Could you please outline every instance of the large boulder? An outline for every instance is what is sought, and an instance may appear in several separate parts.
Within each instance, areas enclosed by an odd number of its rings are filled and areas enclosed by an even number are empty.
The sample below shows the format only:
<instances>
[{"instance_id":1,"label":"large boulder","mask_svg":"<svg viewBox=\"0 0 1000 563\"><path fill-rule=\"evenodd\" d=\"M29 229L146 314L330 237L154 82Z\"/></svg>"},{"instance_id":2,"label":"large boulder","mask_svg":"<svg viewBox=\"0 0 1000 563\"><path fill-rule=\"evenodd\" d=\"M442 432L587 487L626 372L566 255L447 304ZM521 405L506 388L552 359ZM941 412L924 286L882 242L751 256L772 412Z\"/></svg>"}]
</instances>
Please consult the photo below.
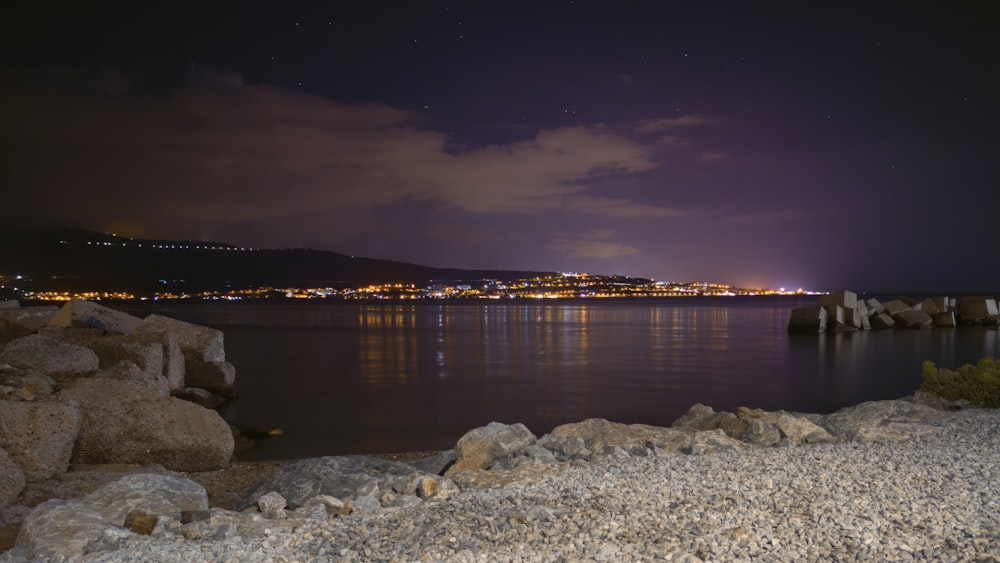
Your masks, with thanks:
<instances>
[{"instance_id":1,"label":"large boulder","mask_svg":"<svg viewBox=\"0 0 1000 563\"><path fill-rule=\"evenodd\" d=\"M67 470L75 442L80 432L82 418L80 408L77 404L52 400L26 401L5 401L0 401L0 445L20 467L28 481L42 481Z\"/></svg>"},{"instance_id":2,"label":"large boulder","mask_svg":"<svg viewBox=\"0 0 1000 563\"><path fill-rule=\"evenodd\" d=\"M78 463L159 463L170 469L181 471L207 471L227 466L233 452L234 442L231 430L218 413L187 401L176 400L164 395L164 390L140 381L120 380L102 377L79 379L60 394L62 398L79 402L83 415L83 423L72 461Z\"/></svg>"},{"instance_id":3,"label":"large boulder","mask_svg":"<svg viewBox=\"0 0 1000 563\"><path fill-rule=\"evenodd\" d=\"M939 312L948 312L953 310L951 303L951 299L946 296L937 296L935 297L931 297L930 299Z\"/></svg>"},{"instance_id":4,"label":"large boulder","mask_svg":"<svg viewBox=\"0 0 1000 563\"><path fill-rule=\"evenodd\" d=\"M99 358L101 367L110 367L122 361L128 361L139 367L147 377L153 379L164 377L164 347L158 343L132 341L124 337L106 337L90 343L90 347Z\"/></svg>"},{"instance_id":5,"label":"large boulder","mask_svg":"<svg viewBox=\"0 0 1000 563\"><path fill-rule=\"evenodd\" d=\"M147 473L137 473L120 478L81 498L81 501L97 511L104 519L116 525L122 526L129 512L136 510L159 515L190 510L206 510L210 506L206 490L199 484L185 477Z\"/></svg>"},{"instance_id":6,"label":"large boulder","mask_svg":"<svg viewBox=\"0 0 1000 563\"><path fill-rule=\"evenodd\" d=\"M866 442L876 442L906 439L934 431L938 428L932 424L948 414L925 405L900 400L866 402L852 407L848 407L820 418L818 423L833 436L842 440Z\"/></svg>"},{"instance_id":7,"label":"large boulder","mask_svg":"<svg viewBox=\"0 0 1000 563\"><path fill-rule=\"evenodd\" d=\"M29 401L44 397L51 396L56 384L53 378L36 370L17 368L4 364L0 364L0 399L11 400L25 400Z\"/></svg>"},{"instance_id":8,"label":"large boulder","mask_svg":"<svg viewBox=\"0 0 1000 563\"><path fill-rule=\"evenodd\" d=\"M166 398L170 396L170 390L165 378L161 375L151 373L141 369L136 364L123 359L100 370L93 375L93 380L115 380L143 386L155 397Z\"/></svg>"},{"instance_id":9,"label":"large boulder","mask_svg":"<svg viewBox=\"0 0 1000 563\"><path fill-rule=\"evenodd\" d=\"M187 358L184 382L186 387L200 388L227 398L235 397L236 393L235 380L235 367L230 363L225 361L219 362L206 362L196 358Z\"/></svg>"},{"instance_id":10,"label":"large boulder","mask_svg":"<svg viewBox=\"0 0 1000 563\"><path fill-rule=\"evenodd\" d=\"M913 310L913 306L900 299L894 299L883 304L884 313L894 317L896 314Z\"/></svg>"},{"instance_id":11,"label":"large boulder","mask_svg":"<svg viewBox=\"0 0 1000 563\"><path fill-rule=\"evenodd\" d=\"M691 439L691 432L641 424L625 424L612 422L604 419L588 419L581 422L559 425L548 434L539 439L538 443L553 452L559 460L589 457L615 447L619 448L632 455L646 455L650 453L675 453L689 446Z\"/></svg>"},{"instance_id":12,"label":"large boulder","mask_svg":"<svg viewBox=\"0 0 1000 563\"><path fill-rule=\"evenodd\" d=\"M81 560L86 553L92 553L111 548L112 540L130 535L127 531L106 521L97 511L78 500L51 499L37 506L24 521L16 541L17 546L25 551L29 561L66 561Z\"/></svg>"},{"instance_id":13,"label":"large boulder","mask_svg":"<svg viewBox=\"0 0 1000 563\"><path fill-rule=\"evenodd\" d=\"M699 431L693 434L690 445L682 451L692 455L704 455L725 452L737 451L743 449L748 446L743 441L728 437L722 429L717 429L713 430Z\"/></svg>"},{"instance_id":14,"label":"large boulder","mask_svg":"<svg viewBox=\"0 0 1000 563\"><path fill-rule=\"evenodd\" d=\"M329 456L302 460L283 469L271 477L255 485L245 493L237 508L241 510L255 505L263 496L273 492L280 494L286 500L288 508L295 509L303 505L310 499L323 495L343 500L355 500L365 496L381 502L395 502L402 496L444 496L456 490L455 485L449 479L421 471L408 464L366 456Z\"/></svg>"},{"instance_id":15,"label":"large boulder","mask_svg":"<svg viewBox=\"0 0 1000 563\"><path fill-rule=\"evenodd\" d=\"M443 475L448 468L457 460L457 456L454 450L447 450L415 461L407 462L421 471L437 475Z\"/></svg>"},{"instance_id":16,"label":"large boulder","mask_svg":"<svg viewBox=\"0 0 1000 563\"><path fill-rule=\"evenodd\" d=\"M164 373L172 389L191 387L203 388L224 397L235 397L235 368L225 360L224 343L224 334L219 330L157 315L149 315L143 321L130 335L131 339L149 342L159 342L164 348Z\"/></svg>"},{"instance_id":17,"label":"large boulder","mask_svg":"<svg viewBox=\"0 0 1000 563\"><path fill-rule=\"evenodd\" d=\"M112 367L122 361L128 361L138 366L151 378L164 377L164 346L158 342L138 340L132 337L115 334L105 335L101 330L86 328L76 328L48 327L39 332L44 336L82 346L91 350L98 356L100 368Z\"/></svg>"},{"instance_id":18,"label":"large boulder","mask_svg":"<svg viewBox=\"0 0 1000 563\"><path fill-rule=\"evenodd\" d=\"M790 315L789 323L787 328L788 332L815 333L826 331L828 319L828 314L825 308L818 306L812 307L801 307L793 309Z\"/></svg>"},{"instance_id":19,"label":"large boulder","mask_svg":"<svg viewBox=\"0 0 1000 563\"><path fill-rule=\"evenodd\" d=\"M897 328L931 328L933 325L933 317L924 311L918 309L914 310L902 311L891 315L896 323Z\"/></svg>"},{"instance_id":20,"label":"large boulder","mask_svg":"<svg viewBox=\"0 0 1000 563\"><path fill-rule=\"evenodd\" d=\"M176 334L165 332L146 334L137 331L123 338L124 341L131 342L153 344L161 348L162 366L162 374L166 379L171 390L177 390L185 387L186 363L185 357L180 345Z\"/></svg>"},{"instance_id":21,"label":"large boulder","mask_svg":"<svg viewBox=\"0 0 1000 563\"><path fill-rule=\"evenodd\" d=\"M537 437L533 434L521 423L509 425L497 422L492 422L485 426L476 428L469 431L459 439L455 448L457 460L449 471L478 470L509 464L512 458L518 457L531 447L536 445Z\"/></svg>"},{"instance_id":22,"label":"large boulder","mask_svg":"<svg viewBox=\"0 0 1000 563\"><path fill-rule=\"evenodd\" d=\"M877 299L873 297L865 301L865 305L869 312L869 314L873 314L884 313L885 309L881 302Z\"/></svg>"},{"instance_id":23,"label":"large boulder","mask_svg":"<svg viewBox=\"0 0 1000 563\"><path fill-rule=\"evenodd\" d=\"M771 446L780 442L782 435L776 424L759 419L750 419L746 430L739 439L747 443L760 446Z\"/></svg>"},{"instance_id":24,"label":"large boulder","mask_svg":"<svg viewBox=\"0 0 1000 563\"><path fill-rule=\"evenodd\" d=\"M828 310L834 306L839 306L846 310L852 310L856 308L858 301L856 292L847 290L821 295L819 298L819 304Z\"/></svg>"},{"instance_id":25,"label":"large boulder","mask_svg":"<svg viewBox=\"0 0 1000 563\"><path fill-rule=\"evenodd\" d=\"M938 313L942 312L942 308L937 304L939 303L932 298L925 298L919 305L920 309L932 317Z\"/></svg>"},{"instance_id":26,"label":"large boulder","mask_svg":"<svg viewBox=\"0 0 1000 563\"><path fill-rule=\"evenodd\" d=\"M16 339L0 347L0 362L23 368L31 368L46 374L76 374L96 371L99 366L99 360L96 354L88 348L40 335L34 334Z\"/></svg>"},{"instance_id":27,"label":"large boulder","mask_svg":"<svg viewBox=\"0 0 1000 563\"><path fill-rule=\"evenodd\" d=\"M870 318L871 327L875 329L886 329L895 327L896 321L888 314L883 312L881 313L877 313Z\"/></svg>"},{"instance_id":28,"label":"large boulder","mask_svg":"<svg viewBox=\"0 0 1000 563\"><path fill-rule=\"evenodd\" d=\"M937 327L955 327L957 323L955 313L954 311L943 311L933 315L933 324Z\"/></svg>"},{"instance_id":29,"label":"large boulder","mask_svg":"<svg viewBox=\"0 0 1000 563\"><path fill-rule=\"evenodd\" d=\"M142 323L142 319L92 302L80 299L71 299L52 317L49 323L52 326L66 327L79 326L95 328L107 333L128 334Z\"/></svg>"},{"instance_id":30,"label":"large boulder","mask_svg":"<svg viewBox=\"0 0 1000 563\"><path fill-rule=\"evenodd\" d=\"M57 312L57 308L53 306L29 307L9 307L0 308L0 344L34 333L48 324L53 315ZM5 303L18 303L9 301Z\"/></svg>"},{"instance_id":31,"label":"large boulder","mask_svg":"<svg viewBox=\"0 0 1000 563\"><path fill-rule=\"evenodd\" d=\"M998 315L998 308L996 300L991 297L977 296L971 296L967 297L963 297L959 303L959 314L963 321L976 321L991 317Z\"/></svg>"},{"instance_id":32,"label":"large boulder","mask_svg":"<svg viewBox=\"0 0 1000 563\"><path fill-rule=\"evenodd\" d=\"M727 413L714 411L712 407L698 403L688 409L685 413L671 424L671 428L685 428L697 431L712 430L718 428L722 420Z\"/></svg>"},{"instance_id":33,"label":"large boulder","mask_svg":"<svg viewBox=\"0 0 1000 563\"><path fill-rule=\"evenodd\" d=\"M25 485L26 481L24 474L20 467L3 448L0 448L0 510L13 503L19 496Z\"/></svg>"},{"instance_id":34,"label":"large boulder","mask_svg":"<svg viewBox=\"0 0 1000 563\"><path fill-rule=\"evenodd\" d=\"M834 438L823 428L817 425L805 418L792 415L786 413L782 413L777 417L776 426L783 436L796 444L817 443L826 443L833 442Z\"/></svg>"},{"instance_id":35,"label":"large boulder","mask_svg":"<svg viewBox=\"0 0 1000 563\"><path fill-rule=\"evenodd\" d=\"M41 504L26 519L17 538L17 545L26 551L30 560L78 560L88 553L117 549L120 541L133 534L124 528L129 513L139 513L154 517L186 511L202 511L208 509L208 498L204 489L193 481L182 477L150 474L133 474L113 482L79 499L70 500L54 499Z\"/></svg>"},{"instance_id":36,"label":"large boulder","mask_svg":"<svg viewBox=\"0 0 1000 563\"><path fill-rule=\"evenodd\" d=\"M777 444L784 438L797 444L830 442L834 439L822 428L805 418L780 411L774 412L744 407L738 407L736 414L725 412L715 412L712 408L701 404L697 404L674 423L673 427L693 429L700 433L708 431L721 431L725 436L751 445L770 446ZM706 434L700 437L702 449L709 448L705 444L705 440L715 440L714 436ZM719 443L714 449L728 449L726 443ZM697 449L697 442L687 447Z\"/></svg>"},{"instance_id":37,"label":"large boulder","mask_svg":"<svg viewBox=\"0 0 1000 563\"><path fill-rule=\"evenodd\" d=\"M222 332L216 329L158 315L149 315L143 321L132 333L137 336L150 336L164 334L169 334L176 338L177 343L186 356L196 358L204 362L225 362L224 343L224 336Z\"/></svg>"}]
</instances>

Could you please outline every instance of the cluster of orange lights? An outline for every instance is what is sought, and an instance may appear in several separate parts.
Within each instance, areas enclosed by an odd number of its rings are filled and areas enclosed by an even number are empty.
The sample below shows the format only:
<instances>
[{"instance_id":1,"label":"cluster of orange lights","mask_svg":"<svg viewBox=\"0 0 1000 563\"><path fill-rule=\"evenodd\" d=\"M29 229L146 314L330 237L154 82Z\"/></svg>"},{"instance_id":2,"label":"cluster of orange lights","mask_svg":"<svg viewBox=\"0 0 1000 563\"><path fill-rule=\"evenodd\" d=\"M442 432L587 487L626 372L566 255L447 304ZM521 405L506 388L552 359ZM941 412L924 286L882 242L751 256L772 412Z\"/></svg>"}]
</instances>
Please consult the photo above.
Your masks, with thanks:
<instances>
[{"instance_id":1,"label":"cluster of orange lights","mask_svg":"<svg viewBox=\"0 0 1000 563\"><path fill-rule=\"evenodd\" d=\"M390 300L443 299L548 299L676 297L695 296L792 295L810 293L803 290L737 288L731 285L703 282L678 283L614 276L605 276L571 273L521 279L508 284L494 280L486 280L474 286L467 284L439 284L423 287L405 283L384 283L355 288L286 288L264 287L220 291L180 292L159 291L149 296L140 296L127 292L87 291L83 292L24 292L20 297L28 300L65 301L72 299L101 300L160 300L177 299L200 300L235 300L285 298L290 299Z\"/></svg>"}]
</instances>

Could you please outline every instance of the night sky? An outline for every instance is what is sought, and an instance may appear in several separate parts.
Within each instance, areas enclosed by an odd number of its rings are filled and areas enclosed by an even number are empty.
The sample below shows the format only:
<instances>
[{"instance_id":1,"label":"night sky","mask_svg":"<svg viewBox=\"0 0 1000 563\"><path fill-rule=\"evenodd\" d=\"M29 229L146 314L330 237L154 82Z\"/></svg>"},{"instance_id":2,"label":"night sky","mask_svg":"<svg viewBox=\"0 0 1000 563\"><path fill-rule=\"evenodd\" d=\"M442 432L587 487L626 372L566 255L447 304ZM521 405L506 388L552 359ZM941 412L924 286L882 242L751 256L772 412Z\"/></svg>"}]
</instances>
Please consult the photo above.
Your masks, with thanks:
<instances>
[{"instance_id":1,"label":"night sky","mask_svg":"<svg viewBox=\"0 0 1000 563\"><path fill-rule=\"evenodd\" d=\"M3 226L69 225L137 237L204 239L266 248L303 247L445 267L559 270L816 290L901 291L1000 291L1000 3L992 2L617 2L504 0L496 2L155 3L7 2L0 9L0 215Z\"/></svg>"}]
</instances>

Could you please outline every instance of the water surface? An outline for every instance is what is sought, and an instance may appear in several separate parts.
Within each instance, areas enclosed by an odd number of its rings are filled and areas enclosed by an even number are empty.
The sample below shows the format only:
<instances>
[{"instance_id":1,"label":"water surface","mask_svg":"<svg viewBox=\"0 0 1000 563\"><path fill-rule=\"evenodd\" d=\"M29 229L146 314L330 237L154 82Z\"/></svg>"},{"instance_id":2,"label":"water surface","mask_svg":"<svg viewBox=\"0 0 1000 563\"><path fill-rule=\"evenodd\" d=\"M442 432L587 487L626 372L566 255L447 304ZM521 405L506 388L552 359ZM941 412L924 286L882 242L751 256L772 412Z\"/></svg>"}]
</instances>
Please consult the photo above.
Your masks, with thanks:
<instances>
[{"instance_id":1,"label":"water surface","mask_svg":"<svg viewBox=\"0 0 1000 563\"><path fill-rule=\"evenodd\" d=\"M653 300L607 300L483 302L274 302L151 304L133 308L139 314L155 312L224 330L227 359L236 365L239 397L223 414L240 426L268 425L283 428L285 436L263 442L247 458L278 458L450 448L465 431L492 421L521 422L539 436L559 424L594 417L667 426L695 402L730 411L740 406L822 413L868 400L895 398L911 393L920 383L920 363L927 358L949 368L998 354L1000 331L977 328L878 331L844 334L790 335L785 331L792 307L815 304L817 298L688 298Z\"/></svg>"}]
</instances>

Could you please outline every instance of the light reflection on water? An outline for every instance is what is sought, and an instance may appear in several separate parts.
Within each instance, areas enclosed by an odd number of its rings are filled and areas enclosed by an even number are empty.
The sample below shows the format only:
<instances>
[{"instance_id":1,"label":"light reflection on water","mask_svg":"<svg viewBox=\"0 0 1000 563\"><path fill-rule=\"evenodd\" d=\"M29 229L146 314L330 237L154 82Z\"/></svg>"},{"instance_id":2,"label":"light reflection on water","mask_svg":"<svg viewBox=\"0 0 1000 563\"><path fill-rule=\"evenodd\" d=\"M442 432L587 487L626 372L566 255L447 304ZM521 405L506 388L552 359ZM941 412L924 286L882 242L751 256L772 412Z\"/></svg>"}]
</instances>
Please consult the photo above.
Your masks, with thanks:
<instances>
[{"instance_id":1,"label":"light reflection on water","mask_svg":"<svg viewBox=\"0 0 1000 563\"><path fill-rule=\"evenodd\" d=\"M250 457L269 458L448 448L467 430L493 421L523 422L539 436L559 424L594 417L667 426L695 402L730 411L742 406L822 413L867 400L899 397L913 391L919 383L921 361L929 358L942 366L955 367L1000 352L1000 331L972 328L866 332L849 334L788 335L785 328L792 307L815 304L813 298L689 299L627 301L384 303L275 303L144 305L135 312L154 312L223 329L228 359L236 365L239 397L224 414L240 426L282 426L285 436L262 444Z\"/></svg>"}]
</instances>

